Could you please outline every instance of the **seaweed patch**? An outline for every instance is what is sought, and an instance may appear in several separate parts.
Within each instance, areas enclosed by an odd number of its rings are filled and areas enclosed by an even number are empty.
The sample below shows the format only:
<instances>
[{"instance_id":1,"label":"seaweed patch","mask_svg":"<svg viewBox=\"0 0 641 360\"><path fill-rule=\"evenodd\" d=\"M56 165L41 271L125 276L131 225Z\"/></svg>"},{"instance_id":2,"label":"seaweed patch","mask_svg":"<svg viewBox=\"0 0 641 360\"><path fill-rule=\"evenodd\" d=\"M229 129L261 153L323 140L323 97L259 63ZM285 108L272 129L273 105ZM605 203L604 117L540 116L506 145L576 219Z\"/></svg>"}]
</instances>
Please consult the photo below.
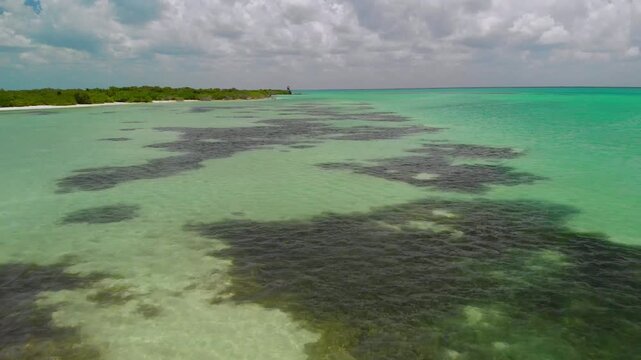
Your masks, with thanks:
<instances>
[{"instance_id":1,"label":"seaweed patch","mask_svg":"<svg viewBox=\"0 0 641 360\"><path fill-rule=\"evenodd\" d=\"M46 266L10 263L0 265L0 359L96 359L100 358L100 353L97 348L82 343L77 328L64 328L53 326L51 315L56 308L39 306L35 303L42 292L66 290L87 287L97 279L96 275L87 277L66 273L63 265L50 265Z\"/></svg>"},{"instance_id":2,"label":"seaweed patch","mask_svg":"<svg viewBox=\"0 0 641 360\"><path fill-rule=\"evenodd\" d=\"M100 286L87 295L87 300L93 302L102 306L123 305L137 297L137 295L133 290L131 286L124 284L109 284Z\"/></svg>"},{"instance_id":3,"label":"seaweed patch","mask_svg":"<svg viewBox=\"0 0 641 360\"><path fill-rule=\"evenodd\" d=\"M122 137L117 137L113 138L103 138L98 140L103 141L111 141L115 142L130 141L131 139L132 138Z\"/></svg>"},{"instance_id":4,"label":"seaweed patch","mask_svg":"<svg viewBox=\"0 0 641 360\"><path fill-rule=\"evenodd\" d=\"M226 242L228 247L211 255L233 260L228 301L249 302L283 310L322 335L320 340L306 348L311 359L351 358L356 359L535 359L540 357L559 359L635 359L641 351L641 302L641 248L612 244L601 235L573 232L564 225L566 219L576 211L568 207L533 201L457 201L426 200L403 205L380 208L371 212L345 215L329 213L306 220L266 222L231 220L216 223L187 225L186 229Z\"/></svg>"},{"instance_id":5,"label":"seaweed patch","mask_svg":"<svg viewBox=\"0 0 641 360\"><path fill-rule=\"evenodd\" d=\"M62 220L63 224L83 223L92 224L102 224L120 222L130 220L138 216L139 206L135 205L119 204L106 206L83 209L69 213Z\"/></svg>"},{"instance_id":6,"label":"seaweed patch","mask_svg":"<svg viewBox=\"0 0 641 360\"><path fill-rule=\"evenodd\" d=\"M140 314L142 316L147 319L153 318L158 316L161 314L162 310L159 306L151 304L143 303L142 303L138 305L136 309L136 313Z\"/></svg>"},{"instance_id":7,"label":"seaweed patch","mask_svg":"<svg viewBox=\"0 0 641 360\"><path fill-rule=\"evenodd\" d=\"M325 169L346 169L361 174L383 178L388 180L404 182L418 187L433 187L443 190L477 193L486 191L491 184L500 185L513 185L528 184L545 178L524 172L519 172L508 166L492 164L454 164L454 160L467 159L510 159L521 155L513 149L463 144L429 144L417 149L410 150L414 155L392 158L375 160L373 165L367 165L356 163L327 163L318 165Z\"/></svg>"},{"instance_id":8,"label":"seaweed patch","mask_svg":"<svg viewBox=\"0 0 641 360\"><path fill-rule=\"evenodd\" d=\"M256 126L225 128L202 128L172 127L156 128L157 131L168 131L181 133L179 140L171 142L149 145L149 147L162 149L183 154L164 158L154 159L142 164L116 167L102 167L77 170L75 174L58 180L59 192L84 191L93 191L107 189L127 181L158 178L176 175L185 171L199 169L204 160L229 157L239 152L270 148L274 146L305 146L327 140L364 141L401 138L409 135L435 132L441 129L423 126L355 126L351 127L337 126L326 122L325 118L311 119L274 119L259 121Z\"/></svg>"},{"instance_id":9,"label":"seaweed patch","mask_svg":"<svg viewBox=\"0 0 641 360\"><path fill-rule=\"evenodd\" d=\"M240 105L234 106L234 105L212 106L194 106L189 109L189 112L194 113L203 113L212 112L220 110L243 110L256 107L257 106L251 106L243 104L244 105Z\"/></svg>"},{"instance_id":10,"label":"seaweed patch","mask_svg":"<svg viewBox=\"0 0 641 360\"><path fill-rule=\"evenodd\" d=\"M403 116L392 112L380 111L375 111L374 107L366 103L346 104L342 106L336 105L328 105L321 103L301 103L280 110L281 115L290 115L304 117L302 118L311 117L332 121L345 120L356 120L380 122L404 122L411 121L409 117Z\"/></svg>"},{"instance_id":11,"label":"seaweed patch","mask_svg":"<svg viewBox=\"0 0 641 360\"><path fill-rule=\"evenodd\" d=\"M44 116L57 114L58 113L57 111L39 110L29 110L31 111L26 111L22 112L22 114L35 115Z\"/></svg>"},{"instance_id":12,"label":"seaweed patch","mask_svg":"<svg viewBox=\"0 0 641 360\"><path fill-rule=\"evenodd\" d=\"M194 107L190 108L189 112L194 113L203 113L213 111L217 109L214 107L210 107L196 106L198 107Z\"/></svg>"}]
</instances>

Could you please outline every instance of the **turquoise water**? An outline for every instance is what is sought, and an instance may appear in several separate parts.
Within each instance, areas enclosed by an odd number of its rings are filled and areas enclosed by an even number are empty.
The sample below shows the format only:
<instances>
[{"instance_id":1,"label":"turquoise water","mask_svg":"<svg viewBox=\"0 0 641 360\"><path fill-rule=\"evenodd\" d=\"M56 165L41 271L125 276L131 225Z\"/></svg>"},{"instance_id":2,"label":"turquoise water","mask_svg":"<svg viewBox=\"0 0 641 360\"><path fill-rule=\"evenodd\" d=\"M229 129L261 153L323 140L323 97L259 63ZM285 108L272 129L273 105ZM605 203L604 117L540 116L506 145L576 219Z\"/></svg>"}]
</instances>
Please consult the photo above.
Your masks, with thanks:
<instances>
[{"instance_id":1,"label":"turquoise water","mask_svg":"<svg viewBox=\"0 0 641 360\"><path fill-rule=\"evenodd\" d=\"M139 359L637 359L641 354L638 340L641 333L641 221L641 105L639 89L539 88L535 89L469 89L314 91L265 101L153 104L0 112L0 358Z\"/></svg>"},{"instance_id":2,"label":"turquoise water","mask_svg":"<svg viewBox=\"0 0 641 360\"><path fill-rule=\"evenodd\" d=\"M345 91L337 92L341 98L358 101L371 101L385 109L411 116L424 124L446 127L449 131L441 132L440 138L456 142L505 146L525 151L527 155L513 161L512 165L550 179L534 186L497 188L489 196L493 197L542 199L574 206L581 212L569 221L577 230L605 232L613 242L641 245L641 221L636 220L641 211L641 136L641 89L599 88L519 88L487 89L464 89ZM336 97L336 92L315 92L312 96L328 100Z\"/></svg>"}]
</instances>

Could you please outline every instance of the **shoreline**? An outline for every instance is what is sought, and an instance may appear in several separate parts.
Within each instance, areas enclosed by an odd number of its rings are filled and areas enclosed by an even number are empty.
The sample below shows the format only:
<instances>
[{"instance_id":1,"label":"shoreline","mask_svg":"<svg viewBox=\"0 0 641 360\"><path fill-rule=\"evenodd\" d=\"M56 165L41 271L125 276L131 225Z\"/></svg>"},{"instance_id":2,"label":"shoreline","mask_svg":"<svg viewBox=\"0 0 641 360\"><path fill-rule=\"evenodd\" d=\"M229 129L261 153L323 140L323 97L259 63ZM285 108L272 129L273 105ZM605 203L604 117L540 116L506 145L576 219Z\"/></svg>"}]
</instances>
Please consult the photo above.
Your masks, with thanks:
<instances>
[{"instance_id":1,"label":"shoreline","mask_svg":"<svg viewBox=\"0 0 641 360\"><path fill-rule=\"evenodd\" d=\"M175 103L198 102L219 102L242 101L262 101L272 99L272 97L261 99L242 99L220 100L183 100L179 101L175 100L155 100L151 102L117 102L109 103L87 104L63 105L38 105L14 107L0 107L0 111L40 110L63 109L80 108L93 107L108 106L129 105L160 104Z\"/></svg>"}]
</instances>

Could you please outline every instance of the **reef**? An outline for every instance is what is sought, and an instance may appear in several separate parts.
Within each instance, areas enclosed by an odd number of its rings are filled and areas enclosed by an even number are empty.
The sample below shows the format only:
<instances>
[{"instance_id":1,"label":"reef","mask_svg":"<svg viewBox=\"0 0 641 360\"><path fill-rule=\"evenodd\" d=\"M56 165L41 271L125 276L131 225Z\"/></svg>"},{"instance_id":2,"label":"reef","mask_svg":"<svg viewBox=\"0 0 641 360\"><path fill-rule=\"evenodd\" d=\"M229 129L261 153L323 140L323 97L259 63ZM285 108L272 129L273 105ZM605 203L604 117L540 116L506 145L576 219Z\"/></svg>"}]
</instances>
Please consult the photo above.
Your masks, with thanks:
<instances>
[{"instance_id":1,"label":"reef","mask_svg":"<svg viewBox=\"0 0 641 360\"><path fill-rule=\"evenodd\" d=\"M239 211L232 214L237 218L213 223L187 224L185 229L217 242L208 255L231 260L230 286L209 300L212 306L225 302L252 303L287 312L302 325L321 334L320 340L305 348L311 360L330 359L480 359L570 359L637 359L641 351L641 248L611 243L604 235L578 232L566 226L567 219L577 213L572 207L534 201L429 199L373 209L368 212L344 214L328 213L305 219L264 222L246 220ZM403 125L409 118L377 110L365 103L337 106L304 102L275 108L257 103L250 106L198 106L187 110L192 113L207 113L222 110L275 110L281 118L258 121L247 126L224 128L161 127L154 130L179 133L178 140L149 146L177 154L134 165L82 169L58 182L59 192L104 190L129 181L167 177L200 168L205 160L230 157L240 152L275 148L283 152L309 148L326 141L363 141L391 139L440 131L431 127ZM353 161L319 164L323 169L341 169L420 187L479 194L496 185L528 184L544 178L499 163L523 155L515 149L434 141L400 156L360 163ZM93 289L86 298L104 307L139 301L132 289L122 284ZM104 219L120 219L101 207L67 215L76 222L99 223ZM154 305L140 303L134 311L145 318L159 316L162 310ZM342 127L339 121L356 122ZM120 216L121 222L132 217Z\"/></svg>"},{"instance_id":2,"label":"reef","mask_svg":"<svg viewBox=\"0 0 641 360\"><path fill-rule=\"evenodd\" d=\"M512 149L464 144L426 144L422 148L410 150L413 155L385 159L373 160L374 165L357 163L331 163L319 164L321 168L327 169L350 170L356 173L402 182L421 187L434 187L441 190L478 193L488 190L488 185L512 185L529 184L545 178L524 172L519 172L508 166L492 164L455 164L455 161L474 159L511 159L521 155Z\"/></svg>"},{"instance_id":3,"label":"reef","mask_svg":"<svg viewBox=\"0 0 641 360\"><path fill-rule=\"evenodd\" d=\"M641 249L611 243L601 235L574 232L563 225L574 209L541 202L476 200L472 201L425 200L407 204L376 209L369 213L343 214L325 214L306 220L263 222L232 220L208 224L190 224L186 228L208 238L222 240L228 247L211 255L233 260L231 294L230 301L255 303L283 310L322 335L321 340L307 348L311 359L351 358L356 359L541 359L634 359L641 351L641 302Z\"/></svg>"},{"instance_id":4,"label":"reef","mask_svg":"<svg viewBox=\"0 0 641 360\"><path fill-rule=\"evenodd\" d=\"M185 171L198 169L205 160L230 157L239 152L271 148L275 146L312 146L316 143L329 140L350 141L364 141L400 138L406 136L439 131L439 129L425 126L375 126L363 125L348 127L333 124L336 119L330 118L333 111L320 108L308 108L303 108L319 117L307 119L271 119L256 122L255 126L224 128L205 128L171 127L155 128L159 131L180 132L180 139L176 141L149 145L148 147L162 149L183 154L162 158L154 159L142 164L127 166L93 168L77 170L77 174L66 177L58 181L59 192L104 190L128 181L158 178L176 175ZM371 116L357 115L369 121L396 121L389 114L371 113ZM199 112L210 111L199 108L190 110ZM221 109L220 105L211 109Z\"/></svg>"},{"instance_id":5,"label":"reef","mask_svg":"<svg viewBox=\"0 0 641 360\"><path fill-rule=\"evenodd\" d=\"M113 205L105 206L83 209L69 213L62 220L63 224L83 223L92 224L102 224L120 222L137 218L140 207L136 205L117 204Z\"/></svg>"},{"instance_id":6,"label":"reef","mask_svg":"<svg viewBox=\"0 0 641 360\"><path fill-rule=\"evenodd\" d=\"M52 322L52 314L56 309L51 306L40 306L36 303L42 292L68 290L87 287L102 277L101 275L83 276L66 273L64 265L34 265L12 263L0 265L0 359L100 359L100 352L94 347L84 344L77 329L69 327L57 327Z\"/></svg>"},{"instance_id":7,"label":"reef","mask_svg":"<svg viewBox=\"0 0 641 360\"><path fill-rule=\"evenodd\" d=\"M136 313L142 316L147 319L150 319L156 317L160 315L162 311L160 307L155 305L142 303L138 305L136 309Z\"/></svg>"},{"instance_id":8,"label":"reef","mask_svg":"<svg viewBox=\"0 0 641 360\"><path fill-rule=\"evenodd\" d=\"M102 306L123 305L137 297L130 286L123 284L109 284L100 286L87 295L87 300L88 300Z\"/></svg>"},{"instance_id":9,"label":"reef","mask_svg":"<svg viewBox=\"0 0 641 360\"><path fill-rule=\"evenodd\" d=\"M188 112L193 113L205 113L218 111L223 110L233 110L246 109L251 107L252 106L242 104L244 105L239 105L235 106L231 105L204 106L194 106L189 109Z\"/></svg>"},{"instance_id":10,"label":"reef","mask_svg":"<svg viewBox=\"0 0 641 360\"><path fill-rule=\"evenodd\" d=\"M333 121L352 120L394 122L404 122L411 121L409 117L403 116L392 112L376 111L374 107L366 103L356 104L347 103L342 106L328 105L321 103L303 103L284 108L280 110L279 115L297 116L303 119L310 118L322 118Z\"/></svg>"},{"instance_id":11,"label":"reef","mask_svg":"<svg viewBox=\"0 0 641 360\"><path fill-rule=\"evenodd\" d=\"M21 112L22 114L37 115L42 116L53 115L59 112L55 111L41 110L30 110L28 111Z\"/></svg>"},{"instance_id":12,"label":"reef","mask_svg":"<svg viewBox=\"0 0 641 360\"><path fill-rule=\"evenodd\" d=\"M116 137L112 138L103 138L98 140L103 141L111 141L116 142L127 141L131 140L131 138L123 137Z\"/></svg>"}]
</instances>

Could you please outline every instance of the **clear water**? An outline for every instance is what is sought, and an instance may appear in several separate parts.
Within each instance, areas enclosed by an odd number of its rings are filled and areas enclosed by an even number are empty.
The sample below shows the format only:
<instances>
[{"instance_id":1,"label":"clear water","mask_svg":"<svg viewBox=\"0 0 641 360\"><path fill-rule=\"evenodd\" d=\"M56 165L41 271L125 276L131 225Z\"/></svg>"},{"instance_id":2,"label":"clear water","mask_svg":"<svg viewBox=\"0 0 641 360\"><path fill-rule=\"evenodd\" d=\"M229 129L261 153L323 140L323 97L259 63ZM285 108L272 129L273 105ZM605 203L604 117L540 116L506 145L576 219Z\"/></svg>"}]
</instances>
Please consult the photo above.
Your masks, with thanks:
<instances>
[{"instance_id":1,"label":"clear water","mask_svg":"<svg viewBox=\"0 0 641 360\"><path fill-rule=\"evenodd\" d=\"M463 89L348 91L313 91L269 101L138 105L0 113L0 358L221 359L635 359L641 356L641 221L641 89Z\"/></svg>"}]
</instances>

